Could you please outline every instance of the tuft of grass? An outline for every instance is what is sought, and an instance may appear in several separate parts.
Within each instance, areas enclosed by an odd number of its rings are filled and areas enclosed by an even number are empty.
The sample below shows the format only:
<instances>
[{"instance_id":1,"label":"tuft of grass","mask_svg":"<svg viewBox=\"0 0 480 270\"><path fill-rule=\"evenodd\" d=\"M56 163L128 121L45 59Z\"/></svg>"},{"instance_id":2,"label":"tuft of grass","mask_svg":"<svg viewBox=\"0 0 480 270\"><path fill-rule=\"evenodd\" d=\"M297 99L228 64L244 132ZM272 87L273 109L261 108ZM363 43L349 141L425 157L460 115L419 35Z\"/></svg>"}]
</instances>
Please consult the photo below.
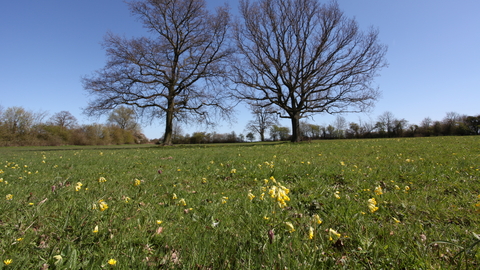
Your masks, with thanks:
<instances>
[{"instance_id":1,"label":"tuft of grass","mask_svg":"<svg viewBox=\"0 0 480 270\"><path fill-rule=\"evenodd\" d=\"M295 144L246 144L163 147L25 147L0 149L0 213L0 263L4 268L83 269L113 268L232 269L382 269L440 269L460 267L477 268L480 263L477 241L472 242L471 236L478 232L480 204L480 138L474 137L451 137L323 141ZM378 209L369 206L374 200Z\"/></svg>"}]
</instances>

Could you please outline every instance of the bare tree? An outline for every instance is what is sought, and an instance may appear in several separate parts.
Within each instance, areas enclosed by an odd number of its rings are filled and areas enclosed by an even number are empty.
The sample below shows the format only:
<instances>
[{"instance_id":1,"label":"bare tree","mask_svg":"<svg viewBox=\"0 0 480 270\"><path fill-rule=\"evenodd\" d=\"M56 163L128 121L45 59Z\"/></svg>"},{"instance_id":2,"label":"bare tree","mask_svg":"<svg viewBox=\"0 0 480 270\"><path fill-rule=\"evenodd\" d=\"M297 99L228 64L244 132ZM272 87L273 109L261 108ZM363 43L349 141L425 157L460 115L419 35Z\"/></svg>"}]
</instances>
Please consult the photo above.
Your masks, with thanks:
<instances>
[{"instance_id":1,"label":"bare tree","mask_svg":"<svg viewBox=\"0 0 480 270\"><path fill-rule=\"evenodd\" d=\"M55 113L49 120L50 123L56 126L59 126L63 128L73 128L77 126L78 125L77 120L70 112L66 111L62 111Z\"/></svg>"},{"instance_id":2,"label":"bare tree","mask_svg":"<svg viewBox=\"0 0 480 270\"><path fill-rule=\"evenodd\" d=\"M84 88L92 95L96 97L84 111L90 115L106 113L121 104L138 107L149 118L165 117L165 130L163 143L169 146L172 142L173 122L174 118L192 117L196 121L211 123L212 107L223 112L220 116L227 116L230 111L220 90L221 76L226 70L222 62L232 51L227 45L227 33L230 17L227 7L218 8L213 15L209 13L203 0L145 0L128 3L132 13L137 16L152 36L128 39L108 33L103 43L107 50L108 61L104 68L98 71L91 77L83 79ZM210 83L215 79L217 83Z\"/></svg>"},{"instance_id":3,"label":"bare tree","mask_svg":"<svg viewBox=\"0 0 480 270\"><path fill-rule=\"evenodd\" d=\"M385 111L384 113L378 116L378 119L377 126L379 129L380 133L384 132L385 131L387 132L387 136L391 136L395 128L395 117L393 113L388 111Z\"/></svg>"},{"instance_id":4,"label":"bare tree","mask_svg":"<svg viewBox=\"0 0 480 270\"><path fill-rule=\"evenodd\" d=\"M247 0L240 2L240 10L244 24L236 24L234 38L238 48L238 56L234 65L232 65L233 81L243 86L236 90L237 97L248 100L261 100L275 105L279 110L280 117L292 119L292 142L300 141L299 122L301 118L321 113L361 112L370 107L379 95L379 91L370 85L379 70L387 65L384 59L387 48L378 42L378 31L371 29L365 33L360 30L355 20L346 18L339 8L336 2L320 5L317 0L262 0L252 3Z\"/></svg>"},{"instance_id":5,"label":"bare tree","mask_svg":"<svg viewBox=\"0 0 480 270\"><path fill-rule=\"evenodd\" d=\"M251 111L255 118L255 119L248 122L246 129L251 132L258 133L261 141L265 141L265 133L269 127L278 123L276 112L269 104L258 102L254 103L250 103L250 107Z\"/></svg>"},{"instance_id":6,"label":"bare tree","mask_svg":"<svg viewBox=\"0 0 480 270\"><path fill-rule=\"evenodd\" d=\"M14 135L17 134L27 134L30 130L34 124L35 120L35 115L31 112L26 110L22 107L14 107L16 106L7 108L3 113L1 121L6 128L9 133Z\"/></svg>"}]
</instances>

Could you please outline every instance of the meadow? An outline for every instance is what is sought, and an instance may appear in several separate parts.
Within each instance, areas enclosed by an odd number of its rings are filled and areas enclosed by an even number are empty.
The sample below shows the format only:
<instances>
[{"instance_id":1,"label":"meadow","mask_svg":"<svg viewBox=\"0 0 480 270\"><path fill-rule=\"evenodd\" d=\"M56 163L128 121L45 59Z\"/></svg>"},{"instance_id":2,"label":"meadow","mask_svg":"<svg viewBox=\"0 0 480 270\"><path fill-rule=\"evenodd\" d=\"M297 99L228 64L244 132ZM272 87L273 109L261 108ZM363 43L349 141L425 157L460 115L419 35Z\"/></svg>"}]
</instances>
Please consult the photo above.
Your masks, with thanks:
<instances>
[{"instance_id":1,"label":"meadow","mask_svg":"<svg viewBox=\"0 0 480 270\"><path fill-rule=\"evenodd\" d=\"M480 265L480 227L480 136L315 141L308 143L264 143L161 147L157 146L57 147L36 147L0 148L0 269L367 269L477 269Z\"/></svg>"}]
</instances>

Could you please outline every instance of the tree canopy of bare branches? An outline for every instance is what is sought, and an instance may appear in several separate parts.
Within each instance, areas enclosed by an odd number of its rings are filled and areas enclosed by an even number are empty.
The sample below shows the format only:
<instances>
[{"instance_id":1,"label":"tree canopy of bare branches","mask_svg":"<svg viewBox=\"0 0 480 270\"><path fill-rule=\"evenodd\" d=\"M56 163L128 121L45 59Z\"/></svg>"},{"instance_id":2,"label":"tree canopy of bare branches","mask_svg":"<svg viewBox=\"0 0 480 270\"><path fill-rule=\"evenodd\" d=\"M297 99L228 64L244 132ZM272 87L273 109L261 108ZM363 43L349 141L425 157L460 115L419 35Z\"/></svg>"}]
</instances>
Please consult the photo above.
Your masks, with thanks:
<instances>
[{"instance_id":1,"label":"tree canopy of bare branches","mask_svg":"<svg viewBox=\"0 0 480 270\"><path fill-rule=\"evenodd\" d=\"M277 116L275 110L273 110L271 106L267 105L258 102L256 103L249 103L250 109L255 119L250 121L247 124L246 129L251 132L258 133L261 141L265 141L265 133L268 129L270 127L275 124L278 124Z\"/></svg>"},{"instance_id":2,"label":"tree canopy of bare branches","mask_svg":"<svg viewBox=\"0 0 480 270\"><path fill-rule=\"evenodd\" d=\"M84 112L91 115L108 113L121 104L138 108L143 115L153 119L158 117L165 118L165 130L163 143L167 145L172 143L173 118L184 119L188 117L196 121L208 122L212 115L212 108L222 111L221 116L228 116L229 109L225 102L221 89L215 88L220 84L225 68L221 62L233 51L227 46L227 38L230 16L227 7L218 8L215 14L208 13L204 0L145 0L128 3L132 13L137 16L152 36L127 39L108 32L104 41L108 58L106 65L92 76L83 78L83 86L94 98ZM218 80L214 85L210 80Z\"/></svg>"},{"instance_id":3,"label":"tree canopy of bare branches","mask_svg":"<svg viewBox=\"0 0 480 270\"><path fill-rule=\"evenodd\" d=\"M372 106L379 96L379 90L371 85L379 70L386 66L385 55L388 48L378 42L378 31L372 28L366 32L361 31L356 21L348 18L341 12L336 2L321 5L317 0L261 0L251 3L247 0L240 1L240 12L244 22L235 25L234 38L239 51L232 67L233 81L241 86L236 91L236 97L247 100L257 100L269 103L278 108L280 117L292 119L292 141L299 141L299 119L319 113L330 113L361 112Z\"/></svg>"}]
</instances>

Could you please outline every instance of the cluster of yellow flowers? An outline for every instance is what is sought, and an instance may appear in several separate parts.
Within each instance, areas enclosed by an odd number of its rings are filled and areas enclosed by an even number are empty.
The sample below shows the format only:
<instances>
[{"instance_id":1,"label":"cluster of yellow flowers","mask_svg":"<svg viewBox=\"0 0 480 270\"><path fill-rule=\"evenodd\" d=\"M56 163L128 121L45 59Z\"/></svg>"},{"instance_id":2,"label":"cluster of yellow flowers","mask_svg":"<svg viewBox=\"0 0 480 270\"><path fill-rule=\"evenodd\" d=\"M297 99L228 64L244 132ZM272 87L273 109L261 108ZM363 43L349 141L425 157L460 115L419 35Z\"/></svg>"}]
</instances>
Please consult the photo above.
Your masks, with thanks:
<instances>
[{"instance_id":1,"label":"cluster of yellow flowers","mask_svg":"<svg viewBox=\"0 0 480 270\"><path fill-rule=\"evenodd\" d=\"M81 182L77 182L75 189L77 191L79 191L83 185Z\"/></svg>"},{"instance_id":2,"label":"cluster of yellow flowers","mask_svg":"<svg viewBox=\"0 0 480 270\"><path fill-rule=\"evenodd\" d=\"M13 195L11 194L7 194L6 196L6 200L12 200L13 199Z\"/></svg>"},{"instance_id":3,"label":"cluster of yellow flowers","mask_svg":"<svg viewBox=\"0 0 480 270\"><path fill-rule=\"evenodd\" d=\"M280 208L283 208L287 206L286 202L291 200L288 196L290 190L281 184L282 183L277 182L273 176L271 176L270 179L273 182L277 184L278 185L272 185L267 193L271 196L270 197L276 200Z\"/></svg>"},{"instance_id":4,"label":"cluster of yellow flowers","mask_svg":"<svg viewBox=\"0 0 480 270\"><path fill-rule=\"evenodd\" d=\"M375 199L376 198L372 198L368 200L368 207L371 213L373 213L379 209L379 207L377 207L377 203Z\"/></svg>"},{"instance_id":5,"label":"cluster of yellow flowers","mask_svg":"<svg viewBox=\"0 0 480 270\"><path fill-rule=\"evenodd\" d=\"M103 183L107 181L104 177L100 177L98 180L98 182Z\"/></svg>"}]
</instances>

